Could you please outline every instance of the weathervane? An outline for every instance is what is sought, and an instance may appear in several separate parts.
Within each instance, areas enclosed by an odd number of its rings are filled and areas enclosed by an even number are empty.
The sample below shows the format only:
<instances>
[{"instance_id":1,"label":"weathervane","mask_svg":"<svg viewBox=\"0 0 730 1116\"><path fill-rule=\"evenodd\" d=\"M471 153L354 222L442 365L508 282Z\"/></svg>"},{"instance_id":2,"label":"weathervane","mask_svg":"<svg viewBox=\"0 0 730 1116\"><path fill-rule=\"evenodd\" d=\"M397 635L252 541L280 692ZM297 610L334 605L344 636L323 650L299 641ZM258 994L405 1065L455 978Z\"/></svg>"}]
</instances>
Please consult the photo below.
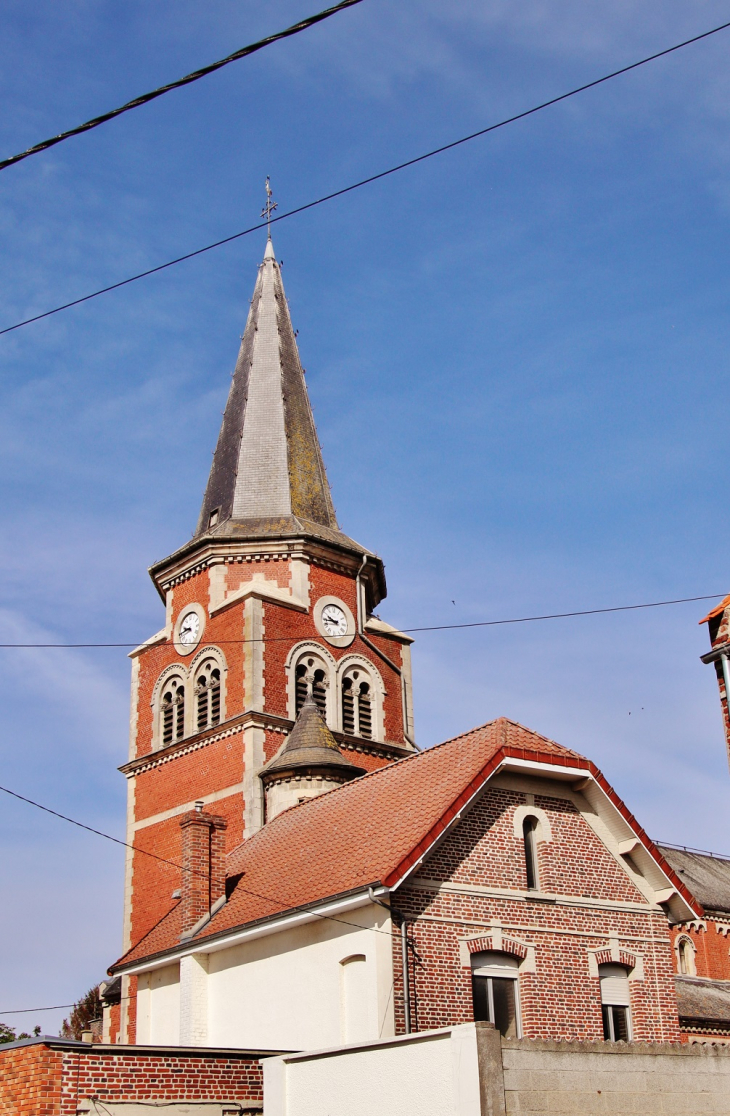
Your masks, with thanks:
<instances>
[{"instance_id":1,"label":"weathervane","mask_svg":"<svg viewBox=\"0 0 730 1116\"><path fill-rule=\"evenodd\" d=\"M267 176L265 186L267 198L266 203L261 213L261 217L266 218L267 224L267 229L269 240L271 235L270 229L271 221L271 215L278 207L277 203L272 201L272 193L269 176Z\"/></svg>"}]
</instances>

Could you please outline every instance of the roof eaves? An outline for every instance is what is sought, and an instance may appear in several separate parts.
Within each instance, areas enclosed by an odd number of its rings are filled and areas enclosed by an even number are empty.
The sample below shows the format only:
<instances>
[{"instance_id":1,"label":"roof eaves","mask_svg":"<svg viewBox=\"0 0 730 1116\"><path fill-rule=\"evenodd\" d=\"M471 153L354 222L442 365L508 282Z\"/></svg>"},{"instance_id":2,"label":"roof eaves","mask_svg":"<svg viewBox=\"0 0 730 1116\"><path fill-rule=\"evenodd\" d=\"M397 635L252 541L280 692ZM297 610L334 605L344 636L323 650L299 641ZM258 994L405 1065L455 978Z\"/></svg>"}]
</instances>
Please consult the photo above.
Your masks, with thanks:
<instances>
[{"instance_id":1,"label":"roof eaves","mask_svg":"<svg viewBox=\"0 0 730 1116\"><path fill-rule=\"evenodd\" d=\"M459 819L462 813L499 767L509 758L547 762L560 766L574 766L584 770L588 770L588 761L578 758L558 756L552 753L533 752L526 749L503 745L490 759L479 773L475 776L412 850L385 878L383 884L395 890L424 858L435 844Z\"/></svg>"},{"instance_id":2,"label":"roof eaves","mask_svg":"<svg viewBox=\"0 0 730 1116\"><path fill-rule=\"evenodd\" d=\"M110 975L115 975L161 961L197 951L200 945L211 946L243 932L271 925L271 933L277 932L277 922L283 922L296 915L309 915L327 920L341 921L331 915L317 912L317 908L348 900L362 894L367 895L369 890L384 886L379 880L346 891L319 898L308 903L281 910L273 914L225 928L215 933L186 939L155 953L136 958L124 964L123 958L129 955L130 950L107 970Z\"/></svg>"},{"instance_id":3,"label":"roof eaves","mask_svg":"<svg viewBox=\"0 0 730 1116\"><path fill-rule=\"evenodd\" d=\"M601 772L592 761L586 761L589 769L596 782L635 833L645 846L664 873L697 917L702 917L705 913L704 908L686 886L633 815L607 781Z\"/></svg>"}]
</instances>

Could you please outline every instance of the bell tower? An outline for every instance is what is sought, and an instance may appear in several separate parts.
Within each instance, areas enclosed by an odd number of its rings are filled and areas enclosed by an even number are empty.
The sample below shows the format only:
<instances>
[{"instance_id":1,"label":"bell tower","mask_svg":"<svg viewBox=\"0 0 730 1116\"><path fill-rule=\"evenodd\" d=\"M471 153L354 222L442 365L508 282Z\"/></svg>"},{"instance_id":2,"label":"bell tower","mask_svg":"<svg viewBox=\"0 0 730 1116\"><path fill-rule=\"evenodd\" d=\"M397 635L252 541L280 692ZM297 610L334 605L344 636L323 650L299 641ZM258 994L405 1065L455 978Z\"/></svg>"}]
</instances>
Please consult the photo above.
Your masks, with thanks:
<instances>
[{"instance_id":1,"label":"bell tower","mask_svg":"<svg viewBox=\"0 0 730 1116\"><path fill-rule=\"evenodd\" d=\"M164 861L181 862L181 819L197 807L223 820L228 851L266 824L267 794L275 812L414 751L409 637L372 615L387 591L382 559L343 533L337 521L278 264L270 237L258 276L196 530L191 540L149 570L165 609L164 627L133 651L129 759L121 769L128 781L128 852L125 877L124 950L136 944L179 899L180 870ZM120 1041L134 1041L133 1001L123 991Z\"/></svg>"}]
</instances>

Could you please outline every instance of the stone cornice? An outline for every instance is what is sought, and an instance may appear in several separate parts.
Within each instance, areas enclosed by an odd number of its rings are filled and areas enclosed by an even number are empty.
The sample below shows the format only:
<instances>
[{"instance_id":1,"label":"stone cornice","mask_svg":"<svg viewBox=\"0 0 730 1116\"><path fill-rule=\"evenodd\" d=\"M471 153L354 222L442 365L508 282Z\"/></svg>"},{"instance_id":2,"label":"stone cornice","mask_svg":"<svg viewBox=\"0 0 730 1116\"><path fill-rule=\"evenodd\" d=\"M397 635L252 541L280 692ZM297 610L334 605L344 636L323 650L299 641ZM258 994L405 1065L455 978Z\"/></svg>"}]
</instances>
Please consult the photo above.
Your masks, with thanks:
<instances>
[{"instance_id":1,"label":"stone cornice","mask_svg":"<svg viewBox=\"0 0 730 1116\"><path fill-rule=\"evenodd\" d=\"M204 537L193 541L169 557L154 564L148 571L160 595L164 600L167 589L217 564L263 562L296 559L311 561L353 576L358 572L363 552L303 535L289 537L252 540L226 538ZM382 600L385 595L385 584L381 559L373 554L362 575L365 581L372 581L371 592L378 588L377 599Z\"/></svg>"},{"instance_id":2,"label":"stone cornice","mask_svg":"<svg viewBox=\"0 0 730 1116\"><path fill-rule=\"evenodd\" d=\"M192 735L166 747L138 757L120 766L119 770L128 777L135 776L205 747L214 742L238 734L250 726L287 735L292 730L294 722L286 718L254 710L249 710L203 732ZM414 754L412 748L392 742L378 742L333 731L333 736L344 750L396 760Z\"/></svg>"}]
</instances>

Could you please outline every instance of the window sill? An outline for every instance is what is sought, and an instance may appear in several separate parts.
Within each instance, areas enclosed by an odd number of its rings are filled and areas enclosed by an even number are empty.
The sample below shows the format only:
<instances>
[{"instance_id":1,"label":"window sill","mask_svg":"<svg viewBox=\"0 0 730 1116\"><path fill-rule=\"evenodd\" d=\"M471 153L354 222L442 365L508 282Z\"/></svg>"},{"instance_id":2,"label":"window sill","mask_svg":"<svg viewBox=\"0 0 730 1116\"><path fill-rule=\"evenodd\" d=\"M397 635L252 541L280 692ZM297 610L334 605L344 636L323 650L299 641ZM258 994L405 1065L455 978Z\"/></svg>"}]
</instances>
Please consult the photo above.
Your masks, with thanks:
<instances>
[{"instance_id":1,"label":"window sill","mask_svg":"<svg viewBox=\"0 0 730 1116\"><path fill-rule=\"evenodd\" d=\"M530 890L525 892L525 897L528 902L530 901L555 904L557 901L557 897L535 890Z\"/></svg>"}]
</instances>

